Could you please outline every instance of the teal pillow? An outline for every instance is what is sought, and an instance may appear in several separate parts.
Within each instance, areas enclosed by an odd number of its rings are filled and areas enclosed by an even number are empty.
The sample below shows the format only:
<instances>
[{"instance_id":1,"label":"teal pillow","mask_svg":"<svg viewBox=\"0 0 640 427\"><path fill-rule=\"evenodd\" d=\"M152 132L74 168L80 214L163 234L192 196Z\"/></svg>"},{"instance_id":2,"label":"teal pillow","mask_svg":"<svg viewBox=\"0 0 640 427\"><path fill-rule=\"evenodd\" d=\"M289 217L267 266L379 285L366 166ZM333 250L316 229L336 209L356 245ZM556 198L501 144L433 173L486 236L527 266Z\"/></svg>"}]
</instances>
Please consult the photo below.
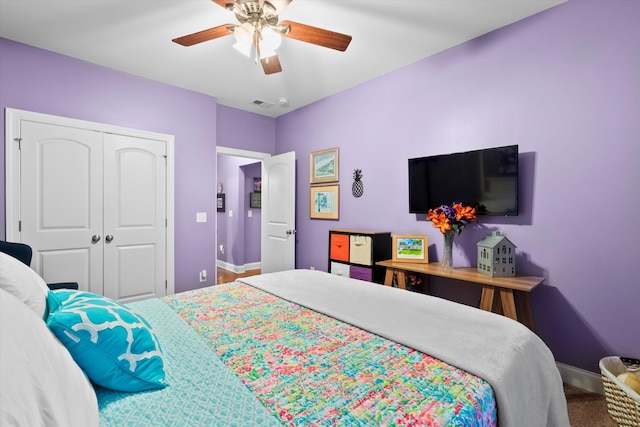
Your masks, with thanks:
<instances>
[{"instance_id":1,"label":"teal pillow","mask_svg":"<svg viewBox=\"0 0 640 427\"><path fill-rule=\"evenodd\" d=\"M129 392L166 388L164 364L161 348L157 338L147 322L129 308L111 299L98 295L81 291L61 289L49 291L47 297L49 313L47 320L48 326L69 351L76 362L83 370L92 382L106 388Z\"/></svg>"}]
</instances>

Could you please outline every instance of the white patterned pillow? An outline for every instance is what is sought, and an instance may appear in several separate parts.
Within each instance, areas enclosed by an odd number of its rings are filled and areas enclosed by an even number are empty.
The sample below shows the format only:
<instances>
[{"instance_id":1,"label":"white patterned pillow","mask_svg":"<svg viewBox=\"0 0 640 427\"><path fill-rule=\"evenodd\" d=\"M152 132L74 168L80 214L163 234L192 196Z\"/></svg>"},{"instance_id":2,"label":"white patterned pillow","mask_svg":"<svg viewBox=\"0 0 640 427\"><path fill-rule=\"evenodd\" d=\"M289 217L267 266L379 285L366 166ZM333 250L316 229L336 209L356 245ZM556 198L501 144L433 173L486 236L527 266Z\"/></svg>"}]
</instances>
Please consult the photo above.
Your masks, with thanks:
<instances>
[{"instance_id":1,"label":"white patterned pillow","mask_svg":"<svg viewBox=\"0 0 640 427\"><path fill-rule=\"evenodd\" d=\"M49 292L47 297L49 312L47 324L69 351L78 365L83 369L91 381L103 387L115 390L131 392L163 388L167 386L165 379L164 362L160 345L157 338L146 321L127 307L111 299L91 293L73 290L55 290Z\"/></svg>"}]
</instances>

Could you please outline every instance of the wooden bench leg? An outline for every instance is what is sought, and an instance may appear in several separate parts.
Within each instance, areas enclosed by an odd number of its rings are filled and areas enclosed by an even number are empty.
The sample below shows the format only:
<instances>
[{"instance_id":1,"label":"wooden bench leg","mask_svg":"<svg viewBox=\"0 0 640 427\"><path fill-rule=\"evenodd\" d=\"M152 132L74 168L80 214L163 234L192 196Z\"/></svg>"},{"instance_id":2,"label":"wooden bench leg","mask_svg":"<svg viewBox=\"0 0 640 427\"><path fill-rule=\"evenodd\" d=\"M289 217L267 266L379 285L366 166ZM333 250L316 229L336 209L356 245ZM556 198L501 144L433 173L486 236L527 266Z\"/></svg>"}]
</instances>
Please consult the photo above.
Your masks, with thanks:
<instances>
[{"instance_id":1,"label":"wooden bench leg","mask_svg":"<svg viewBox=\"0 0 640 427\"><path fill-rule=\"evenodd\" d=\"M394 270L392 268L388 267L386 268L384 284L386 286L392 286L393 278L393 274Z\"/></svg>"},{"instance_id":2,"label":"wooden bench leg","mask_svg":"<svg viewBox=\"0 0 640 427\"><path fill-rule=\"evenodd\" d=\"M398 270L397 273L397 282L398 288L407 290L406 289L406 279L405 272L401 270Z\"/></svg>"},{"instance_id":3,"label":"wooden bench leg","mask_svg":"<svg viewBox=\"0 0 640 427\"><path fill-rule=\"evenodd\" d=\"M500 291L500 297L503 311L505 316L517 321L517 315L514 298L513 291L514 290L501 288Z\"/></svg>"},{"instance_id":4,"label":"wooden bench leg","mask_svg":"<svg viewBox=\"0 0 640 427\"><path fill-rule=\"evenodd\" d=\"M396 274L397 286L401 289L406 289L406 281L405 272L401 270L395 270L392 268L388 267L386 268L384 284L386 286L393 286L393 281L394 271Z\"/></svg>"},{"instance_id":5,"label":"wooden bench leg","mask_svg":"<svg viewBox=\"0 0 640 427\"><path fill-rule=\"evenodd\" d=\"M493 311L493 307L494 295L495 288L490 285L483 285L480 304L480 309L491 312Z\"/></svg>"},{"instance_id":6,"label":"wooden bench leg","mask_svg":"<svg viewBox=\"0 0 640 427\"><path fill-rule=\"evenodd\" d=\"M536 332L531 309L529 301L529 293L520 291L516 291L516 296L518 300L518 305L520 310L521 318L521 322L526 326L533 332Z\"/></svg>"}]
</instances>

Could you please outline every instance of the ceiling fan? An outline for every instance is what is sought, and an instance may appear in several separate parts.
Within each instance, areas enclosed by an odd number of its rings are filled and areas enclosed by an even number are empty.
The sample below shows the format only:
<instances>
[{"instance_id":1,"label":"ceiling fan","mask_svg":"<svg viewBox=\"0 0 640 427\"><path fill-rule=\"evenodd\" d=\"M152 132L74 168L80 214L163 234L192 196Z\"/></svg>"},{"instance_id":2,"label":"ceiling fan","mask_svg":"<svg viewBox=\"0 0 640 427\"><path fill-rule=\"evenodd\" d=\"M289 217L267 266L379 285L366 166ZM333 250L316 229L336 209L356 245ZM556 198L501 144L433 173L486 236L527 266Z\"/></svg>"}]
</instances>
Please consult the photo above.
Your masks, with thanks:
<instances>
[{"instance_id":1,"label":"ceiling fan","mask_svg":"<svg viewBox=\"0 0 640 427\"><path fill-rule=\"evenodd\" d=\"M255 49L256 59L260 59L265 74L277 73L282 71L281 65L275 50L279 47L282 36L341 51L346 50L352 38L351 36L307 25L289 21L279 22L279 15L293 0L212 0L213 2L234 13L241 25L231 24L225 24L171 40L183 46L189 46L233 34L236 40L234 47L249 57Z\"/></svg>"}]
</instances>

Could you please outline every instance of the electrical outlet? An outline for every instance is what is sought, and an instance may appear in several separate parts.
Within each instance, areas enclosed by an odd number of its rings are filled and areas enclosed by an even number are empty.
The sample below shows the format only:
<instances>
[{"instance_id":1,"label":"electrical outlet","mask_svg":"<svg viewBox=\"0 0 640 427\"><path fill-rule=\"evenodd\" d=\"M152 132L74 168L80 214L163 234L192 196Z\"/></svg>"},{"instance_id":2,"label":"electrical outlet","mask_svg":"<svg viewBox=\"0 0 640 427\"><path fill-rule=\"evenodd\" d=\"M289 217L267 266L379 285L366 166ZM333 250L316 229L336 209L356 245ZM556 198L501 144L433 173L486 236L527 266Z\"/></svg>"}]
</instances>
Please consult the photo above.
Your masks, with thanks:
<instances>
[{"instance_id":1,"label":"electrical outlet","mask_svg":"<svg viewBox=\"0 0 640 427\"><path fill-rule=\"evenodd\" d=\"M206 280L207 275L207 271L206 270L202 270L201 272L200 270L200 282L205 282Z\"/></svg>"},{"instance_id":2,"label":"electrical outlet","mask_svg":"<svg viewBox=\"0 0 640 427\"><path fill-rule=\"evenodd\" d=\"M310 270L315 270L315 267L314 266L310 266Z\"/></svg>"}]
</instances>

